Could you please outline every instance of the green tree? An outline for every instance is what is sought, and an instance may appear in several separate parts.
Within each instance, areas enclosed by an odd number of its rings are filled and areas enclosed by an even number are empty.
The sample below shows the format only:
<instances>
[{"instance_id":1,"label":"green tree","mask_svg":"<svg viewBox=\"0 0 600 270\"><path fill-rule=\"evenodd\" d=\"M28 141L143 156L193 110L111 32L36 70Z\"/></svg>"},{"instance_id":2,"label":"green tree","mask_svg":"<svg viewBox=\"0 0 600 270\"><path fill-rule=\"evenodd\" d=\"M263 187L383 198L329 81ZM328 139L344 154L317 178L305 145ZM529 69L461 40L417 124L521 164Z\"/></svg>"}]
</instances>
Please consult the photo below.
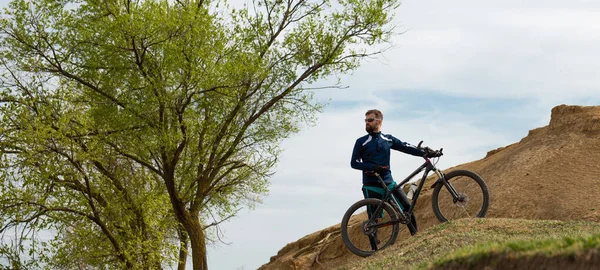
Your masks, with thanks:
<instances>
[{"instance_id":1,"label":"green tree","mask_svg":"<svg viewBox=\"0 0 600 270\"><path fill-rule=\"evenodd\" d=\"M314 100L310 85L321 79L356 69L361 59L382 52L373 46L388 41L393 31L389 24L398 0L316 0L256 0L248 7L234 9L219 1L179 0L104 0L72 1L43 0L35 1L15 0L5 10L1 25L0 52L2 66L0 142L1 157L0 162L0 230L22 228L21 238L29 242L28 256L47 265L64 268L82 267L148 269L175 263L183 270L190 253L194 269L206 269L206 240L217 240L217 225L236 214L243 205L252 205L267 193L268 180L276 163L281 140L298 131L300 123L312 121L322 105ZM42 241L33 233L42 230L54 231L52 240Z\"/></svg>"}]
</instances>

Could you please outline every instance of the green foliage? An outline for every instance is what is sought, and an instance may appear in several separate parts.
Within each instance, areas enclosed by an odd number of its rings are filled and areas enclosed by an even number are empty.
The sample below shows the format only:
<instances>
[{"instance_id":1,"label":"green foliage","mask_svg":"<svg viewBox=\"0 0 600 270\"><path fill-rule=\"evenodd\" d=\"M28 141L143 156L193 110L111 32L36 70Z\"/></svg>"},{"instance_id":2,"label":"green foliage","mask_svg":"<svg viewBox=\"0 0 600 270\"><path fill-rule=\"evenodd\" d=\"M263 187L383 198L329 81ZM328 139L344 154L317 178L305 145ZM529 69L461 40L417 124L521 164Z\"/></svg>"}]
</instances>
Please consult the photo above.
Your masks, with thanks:
<instances>
[{"instance_id":1,"label":"green foliage","mask_svg":"<svg viewBox=\"0 0 600 270\"><path fill-rule=\"evenodd\" d=\"M369 47L387 41L392 31L388 25L398 4L397 0L287 1L274 0L256 1L253 7L230 10L217 1L167 0L123 1L112 0L36 1L14 0L5 11L0 27L1 90L0 157L0 231L21 226L35 231L49 230L55 233L53 239L31 247L33 253L41 245L47 250L38 259L48 265L60 268L78 268L82 266L137 269L156 268L178 262L177 251L193 255L195 268L203 268L205 238L212 242L219 236L214 228L237 213L242 206L255 204L267 193L268 181L276 164L281 140L297 132L303 122L312 123L323 105L314 100L310 84L325 77L354 70L363 58L380 52ZM29 241L40 242L29 235Z\"/></svg>"}]
</instances>

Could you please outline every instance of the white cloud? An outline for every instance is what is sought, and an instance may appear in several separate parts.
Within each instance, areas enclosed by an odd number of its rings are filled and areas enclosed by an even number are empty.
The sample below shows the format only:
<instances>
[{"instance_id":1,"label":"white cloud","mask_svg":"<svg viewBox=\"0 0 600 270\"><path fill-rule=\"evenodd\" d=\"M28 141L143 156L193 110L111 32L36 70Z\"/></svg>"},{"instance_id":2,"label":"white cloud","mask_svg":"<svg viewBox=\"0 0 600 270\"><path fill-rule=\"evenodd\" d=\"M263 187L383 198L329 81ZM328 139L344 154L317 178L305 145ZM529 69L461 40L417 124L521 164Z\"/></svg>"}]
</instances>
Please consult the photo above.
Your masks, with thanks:
<instances>
[{"instance_id":1,"label":"white cloud","mask_svg":"<svg viewBox=\"0 0 600 270\"><path fill-rule=\"evenodd\" d=\"M399 31L408 31L394 39L396 47L384 53L380 59L366 62L360 70L344 78L344 82L351 89L332 95L337 99L354 100L358 97L369 97L369 91L388 89L423 89L459 95L484 97L545 99L554 103L571 98L584 98L599 91L600 50L596 48L600 40L600 5L587 1L564 2L556 1L504 1L500 2L472 1L406 1L399 9L396 20L400 26Z\"/></svg>"}]
</instances>

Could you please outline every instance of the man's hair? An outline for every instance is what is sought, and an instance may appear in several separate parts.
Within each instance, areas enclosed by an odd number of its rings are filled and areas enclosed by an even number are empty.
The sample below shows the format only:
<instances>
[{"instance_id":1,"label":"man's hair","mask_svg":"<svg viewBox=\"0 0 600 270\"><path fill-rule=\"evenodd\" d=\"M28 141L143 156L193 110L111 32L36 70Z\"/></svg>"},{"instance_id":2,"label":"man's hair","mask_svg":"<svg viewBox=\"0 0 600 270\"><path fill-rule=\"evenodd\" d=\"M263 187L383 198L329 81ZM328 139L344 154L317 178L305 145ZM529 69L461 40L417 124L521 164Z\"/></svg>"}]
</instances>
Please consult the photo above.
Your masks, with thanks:
<instances>
[{"instance_id":1,"label":"man's hair","mask_svg":"<svg viewBox=\"0 0 600 270\"><path fill-rule=\"evenodd\" d=\"M381 120L383 120L383 113L380 111L376 109L370 109L372 110L368 110L365 114L365 116L370 114L372 114L370 113L375 114L375 117Z\"/></svg>"}]
</instances>

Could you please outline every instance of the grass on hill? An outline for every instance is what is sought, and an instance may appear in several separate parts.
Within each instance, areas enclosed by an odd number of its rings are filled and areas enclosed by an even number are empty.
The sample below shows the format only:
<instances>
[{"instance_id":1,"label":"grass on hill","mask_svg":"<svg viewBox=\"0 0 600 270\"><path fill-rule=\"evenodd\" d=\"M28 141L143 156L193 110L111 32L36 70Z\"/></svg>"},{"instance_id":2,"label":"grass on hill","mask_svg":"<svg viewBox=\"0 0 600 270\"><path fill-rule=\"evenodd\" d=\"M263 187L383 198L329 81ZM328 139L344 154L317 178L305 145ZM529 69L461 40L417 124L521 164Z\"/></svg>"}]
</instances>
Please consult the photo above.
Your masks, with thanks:
<instances>
[{"instance_id":1,"label":"grass on hill","mask_svg":"<svg viewBox=\"0 0 600 270\"><path fill-rule=\"evenodd\" d=\"M582 263L581 260L599 259L600 249L600 224L586 221L525 220L521 219L466 219L445 223L431 227L410 238L397 240L396 244L368 258L360 259L351 265L342 266L337 269L459 269L480 268L487 265L501 265L505 261L509 261L516 266L535 265L540 262L544 262L558 266L567 261Z\"/></svg>"}]
</instances>

